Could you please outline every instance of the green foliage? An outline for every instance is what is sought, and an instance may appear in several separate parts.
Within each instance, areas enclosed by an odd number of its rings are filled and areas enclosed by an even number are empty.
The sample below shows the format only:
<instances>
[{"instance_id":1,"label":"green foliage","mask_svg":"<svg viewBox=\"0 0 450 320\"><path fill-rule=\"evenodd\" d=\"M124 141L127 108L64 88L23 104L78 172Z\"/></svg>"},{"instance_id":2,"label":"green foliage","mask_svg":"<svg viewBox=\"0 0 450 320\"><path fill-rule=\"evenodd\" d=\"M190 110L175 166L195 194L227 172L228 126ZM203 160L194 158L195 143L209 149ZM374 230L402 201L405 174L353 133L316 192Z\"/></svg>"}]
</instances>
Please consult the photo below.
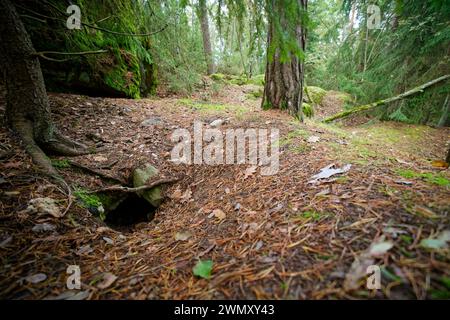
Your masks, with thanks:
<instances>
[{"instance_id":1,"label":"green foliage","mask_svg":"<svg viewBox=\"0 0 450 320\"><path fill-rule=\"evenodd\" d=\"M346 92L355 97L359 105L369 103L393 96L450 72L450 57L448 53L448 44L450 40L450 29L448 22L449 2L441 0L411 1L398 1L380 0L369 2L380 6L382 15L381 29L367 30L366 23L367 16L366 12L368 2L363 0L348 0L342 1L312 1L309 5L311 19L316 20L316 27L309 34L307 61L307 71L308 83L320 86L327 89ZM444 111L443 106L446 97L450 92L450 86L441 84L428 89L421 94L373 110L372 114L382 119L410 123L437 124ZM349 24L352 8L358 22L350 31Z\"/></svg>"},{"instance_id":2,"label":"green foliage","mask_svg":"<svg viewBox=\"0 0 450 320\"><path fill-rule=\"evenodd\" d=\"M315 220L313 221L319 221L321 219L323 215L320 213L316 211L312 210L309 210L304 212L299 216L302 218Z\"/></svg>"},{"instance_id":3,"label":"green foliage","mask_svg":"<svg viewBox=\"0 0 450 320\"><path fill-rule=\"evenodd\" d=\"M302 105L302 109L303 115L309 118L312 118L314 115L314 109L310 104L303 102Z\"/></svg>"},{"instance_id":4,"label":"green foliage","mask_svg":"<svg viewBox=\"0 0 450 320\"><path fill-rule=\"evenodd\" d=\"M210 279L213 266L213 261L211 260L199 260L193 269L193 274L199 277L206 279Z\"/></svg>"},{"instance_id":5,"label":"green foliage","mask_svg":"<svg viewBox=\"0 0 450 320\"><path fill-rule=\"evenodd\" d=\"M187 93L193 90L200 81L200 76L205 64L203 57L202 39L198 21L189 19L189 9L178 0L169 0L162 3L156 0L144 1L127 1L113 0L106 2L79 0L76 4L81 8L82 22L94 26L95 28L84 26L79 30L68 30L65 26L67 16L65 12L67 4L60 1L50 0L44 4L36 3L40 13L57 18L48 20L48 26L31 19L25 19L34 44L38 50L48 50L66 52L78 52L82 51L107 50L107 53L92 55L73 56L65 63L43 63L45 74L50 83L65 81L67 86L72 87L82 85L96 92L100 91L123 95L133 98L138 98L142 95L155 93L157 84L163 84L169 91ZM154 33L150 36L134 36L131 34L145 34ZM32 5L35 0L31 0L30 9ZM122 32L128 35L117 34Z\"/></svg>"},{"instance_id":6,"label":"green foliage","mask_svg":"<svg viewBox=\"0 0 450 320\"><path fill-rule=\"evenodd\" d=\"M248 78L247 84L259 85L263 86L265 82L265 74L259 74L254 76L249 79Z\"/></svg>"}]
</instances>

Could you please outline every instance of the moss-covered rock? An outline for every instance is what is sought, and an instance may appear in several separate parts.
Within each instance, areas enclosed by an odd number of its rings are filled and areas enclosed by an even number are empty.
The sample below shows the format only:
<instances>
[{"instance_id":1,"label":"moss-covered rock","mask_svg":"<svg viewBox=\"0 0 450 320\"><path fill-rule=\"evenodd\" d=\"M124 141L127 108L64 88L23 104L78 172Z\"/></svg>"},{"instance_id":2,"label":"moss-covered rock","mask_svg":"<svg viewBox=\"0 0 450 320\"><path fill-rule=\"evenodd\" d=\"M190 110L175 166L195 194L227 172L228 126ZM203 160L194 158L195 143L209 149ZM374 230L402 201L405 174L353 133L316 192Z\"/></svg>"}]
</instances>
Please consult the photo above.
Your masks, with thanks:
<instances>
[{"instance_id":1,"label":"moss-covered rock","mask_svg":"<svg viewBox=\"0 0 450 320\"><path fill-rule=\"evenodd\" d=\"M146 165L140 168L135 169L133 173L133 183L134 187L138 187L146 185L150 178L157 176L160 171L150 164L146 164ZM161 189L160 185L145 191L138 192L138 194L148 201L152 206L157 207L161 204L163 198Z\"/></svg>"},{"instance_id":2,"label":"moss-covered rock","mask_svg":"<svg viewBox=\"0 0 450 320\"><path fill-rule=\"evenodd\" d=\"M316 104L322 104L323 100L327 93L327 91L319 87L313 86L308 86L304 88L304 96L306 100L306 102ZM312 100L311 102L309 99L310 97Z\"/></svg>"},{"instance_id":3,"label":"moss-covered rock","mask_svg":"<svg viewBox=\"0 0 450 320\"><path fill-rule=\"evenodd\" d=\"M220 73L216 73L211 75L210 74L210 78L215 81L222 81L226 79L226 76L224 74Z\"/></svg>"}]
</instances>

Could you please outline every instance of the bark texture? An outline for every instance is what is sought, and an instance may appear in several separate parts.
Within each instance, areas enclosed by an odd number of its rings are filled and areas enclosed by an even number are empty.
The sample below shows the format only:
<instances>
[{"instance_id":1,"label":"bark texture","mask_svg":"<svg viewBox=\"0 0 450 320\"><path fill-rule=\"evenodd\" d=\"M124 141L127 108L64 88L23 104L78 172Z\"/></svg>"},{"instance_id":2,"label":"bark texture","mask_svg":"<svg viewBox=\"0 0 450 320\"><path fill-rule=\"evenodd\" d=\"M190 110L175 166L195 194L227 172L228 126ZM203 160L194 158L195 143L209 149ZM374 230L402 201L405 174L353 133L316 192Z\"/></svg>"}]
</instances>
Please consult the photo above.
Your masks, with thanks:
<instances>
[{"instance_id":1,"label":"bark texture","mask_svg":"<svg viewBox=\"0 0 450 320\"><path fill-rule=\"evenodd\" d=\"M43 77L38 57L27 32L13 4L8 0L0 0L0 55L1 67L6 84L7 94L6 116L8 125L20 136L27 151L45 173L56 176L56 171L42 150L67 155L78 155L84 153L77 149L85 147L64 137L56 131L53 125Z\"/></svg>"},{"instance_id":2,"label":"bark texture","mask_svg":"<svg viewBox=\"0 0 450 320\"><path fill-rule=\"evenodd\" d=\"M270 0L269 13L268 47L267 62L265 76L265 84L262 105L263 108L272 108L287 109L290 114L301 119L303 118L301 109L304 81L304 63L294 52L290 52L288 61L283 61L279 45L285 40L280 38L280 30L276 30L278 25L283 30L289 30L293 29L293 35L300 49L304 52L306 41L306 32L301 20L301 15L298 11L296 21L294 26L292 26L292 21L288 21L288 15L285 11L286 9L284 1ZM307 10L307 0L295 0L299 10ZM274 55L269 55L272 49ZM292 12L288 14L292 17Z\"/></svg>"}]
</instances>

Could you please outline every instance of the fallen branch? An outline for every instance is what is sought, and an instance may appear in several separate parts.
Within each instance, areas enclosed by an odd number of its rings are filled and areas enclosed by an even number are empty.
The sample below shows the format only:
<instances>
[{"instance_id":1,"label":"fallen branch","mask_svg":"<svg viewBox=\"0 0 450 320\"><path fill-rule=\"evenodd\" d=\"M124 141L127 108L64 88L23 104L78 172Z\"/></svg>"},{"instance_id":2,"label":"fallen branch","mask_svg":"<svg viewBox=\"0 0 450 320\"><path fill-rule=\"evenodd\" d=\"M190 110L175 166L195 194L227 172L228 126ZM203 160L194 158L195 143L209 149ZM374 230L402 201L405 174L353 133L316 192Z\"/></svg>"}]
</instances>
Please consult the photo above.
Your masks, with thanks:
<instances>
[{"instance_id":1,"label":"fallen branch","mask_svg":"<svg viewBox=\"0 0 450 320\"><path fill-rule=\"evenodd\" d=\"M356 113L369 110L381 105L383 105L397 101L418 93L423 92L427 88L432 86L437 83L441 82L450 78L450 75L445 75L422 85L418 87L412 89L394 97L393 97L368 104L359 106L336 114L323 120L324 123L328 123L333 121L339 119L349 116Z\"/></svg>"},{"instance_id":2,"label":"fallen branch","mask_svg":"<svg viewBox=\"0 0 450 320\"><path fill-rule=\"evenodd\" d=\"M91 193L96 193L110 191L117 191L130 193L133 192L137 192L147 190L153 188L158 185L165 183L170 183L175 182L179 180L179 178L163 178L161 179L155 180L154 182L138 187L129 187L118 185L108 187L88 192Z\"/></svg>"},{"instance_id":3,"label":"fallen branch","mask_svg":"<svg viewBox=\"0 0 450 320\"><path fill-rule=\"evenodd\" d=\"M46 60L57 62L64 62L70 60L68 59L56 59L46 56L49 55L62 55L67 56L84 55L97 54L106 53L109 51L105 50L97 50L95 51L74 52L65 52L47 51L43 51L34 53L34 55L42 58Z\"/></svg>"}]
</instances>

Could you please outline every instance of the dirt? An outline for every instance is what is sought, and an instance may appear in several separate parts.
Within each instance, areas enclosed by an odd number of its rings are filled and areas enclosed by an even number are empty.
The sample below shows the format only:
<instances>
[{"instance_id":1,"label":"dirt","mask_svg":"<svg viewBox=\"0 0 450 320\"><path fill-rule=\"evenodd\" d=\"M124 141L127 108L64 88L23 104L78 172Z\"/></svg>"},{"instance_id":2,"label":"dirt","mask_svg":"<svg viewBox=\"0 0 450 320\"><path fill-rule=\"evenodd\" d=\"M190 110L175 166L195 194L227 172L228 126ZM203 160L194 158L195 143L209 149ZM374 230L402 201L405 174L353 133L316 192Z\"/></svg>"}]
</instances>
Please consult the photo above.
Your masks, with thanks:
<instances>
[{"instance_id":1,"label":"dirt","mask_svg":"<svg viewBox=\"0 0 450 320\"><path fill-rule=\"evenodd\" d=\"M79 299L264 299L397 298L416 299L449 297L450 257L448 247L434 250L421 246L422 240L435 237L449 227L449 169L432 167L432 160L445 158L450 130L382 122L353 126L324 125L313 119L301 124L278 110L260 111L260 100L248 98L249 87L225 86L218 92L199 92L189 98L171 97L134 100L99 98L62 94L49 94L55 123L67 136L104 150L99 153L70 159L126 182L136 165L150 162L160 170L160 177L180 179L163 187L166 198L151 221L124 228L112 228L81 205L75 197L36 173L31 162L12 133L1 127L0 145L5 152L0 161L1 204L0 209L0 297L19 299L48 299L81 292ZM177 165L170 161L170 152L175 144L169 139L176 128L185 128L192 132L195 119L208 123L217 119L227 120L219 129L242 128L278 128L280 132L280 171L273 176L263 176L249 165ZM344 280L352 276L352 264L374 244L387 241L394 246L372 261L383 270L381 290L367 290L365 277L361 277L356 288L347 288ZM61 165L66 159L54 157L61 173L73 190L95 190L113 184L105 179L72 166ZM29 199L48 197L56 200L63 212L73 202L62 218L32 214L26 210ZM350 171L315 184L307 183L320 169L332 164L341 167L346 164L352 164ZM69 265L79 265L81 273L82 290L69 291L66 285ZM212 278L203 279L194 275L192 269L199 260L213 260ZM53 225L55 230L34 232L33 227L45 223ZM211 212L220 209L224 215L219 218ZM341 107L334 105L327 112L333 113ZM311 136L319 137L318 142L307 142ZM143 126L142 121L152 119L152 125Z\"/></svg>"}]
</instances>

